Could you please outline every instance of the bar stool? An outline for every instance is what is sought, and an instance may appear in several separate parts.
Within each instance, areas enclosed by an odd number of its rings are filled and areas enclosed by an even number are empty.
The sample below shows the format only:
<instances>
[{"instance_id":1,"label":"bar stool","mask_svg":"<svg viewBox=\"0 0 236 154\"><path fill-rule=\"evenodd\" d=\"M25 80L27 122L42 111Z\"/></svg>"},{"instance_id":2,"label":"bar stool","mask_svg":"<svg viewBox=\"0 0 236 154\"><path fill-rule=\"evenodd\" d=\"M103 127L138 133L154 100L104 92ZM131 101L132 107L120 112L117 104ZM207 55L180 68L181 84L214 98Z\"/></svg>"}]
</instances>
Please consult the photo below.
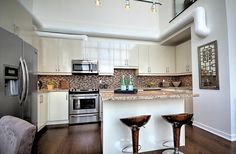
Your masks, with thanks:
<instances>
[{"instance_id":1,"label":"bar stool","mask_svg":"<svg viewBox=\"0 0 236 154\"><path fill-rule=\"evenodd\" d=\"M163 118L167 121L172 124L173 130L174 145L174 149L170 149L163 151L163 153L161 154L185 154L179 151L180 141L180 130L182 125L190 123L192 119L193 115L194 114L183 113L181 114L164 115L162 115L162 119Z\"/></svg>"},{"instance_id":2,"label":"bar stool","mask_svg":"<svg viewBox=\"0 0 236 154\"><path fill-rule=\"evenodd\" d=\"M140 127L144 126L149 120L151 116L152 115L142 115L138 116L125 118L120 119L123 123L129 127L131 127L132 135L133 152L133 154L138 154L139 148L139 131ZM129 147L124 147L126 148L122 149L122 151L123 153L125 149Z\"/></svg>"}]
</instances>

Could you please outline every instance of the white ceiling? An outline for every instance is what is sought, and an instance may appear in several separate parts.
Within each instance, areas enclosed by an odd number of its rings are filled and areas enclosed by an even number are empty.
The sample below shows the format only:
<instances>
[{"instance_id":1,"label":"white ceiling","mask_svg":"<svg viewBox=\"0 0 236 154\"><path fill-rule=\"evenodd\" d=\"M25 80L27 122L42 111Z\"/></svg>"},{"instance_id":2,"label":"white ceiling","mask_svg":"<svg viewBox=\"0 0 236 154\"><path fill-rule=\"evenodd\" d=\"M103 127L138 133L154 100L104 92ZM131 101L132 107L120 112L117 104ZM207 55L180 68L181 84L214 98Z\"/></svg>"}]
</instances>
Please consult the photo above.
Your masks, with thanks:
<instances>
[{"instance_id":1,"label":"white ceiling","mask_svg":"<svg viewBox=\"0 0 236 154\"><path fill-rule=\"evenodd\" d=\"M68 33L86 34L94 36L114 36L123 38L146 39L153 39L157 37L159 33L159 14L157 13L155 14L150 11L151 4L134 1L131 0L131 7L128 11L124 7L124 0L102 0L102 6L96 6L94 0L33 0L33 13L42 24L50 31L54 31Z\"/></svg>"}]
</instances>

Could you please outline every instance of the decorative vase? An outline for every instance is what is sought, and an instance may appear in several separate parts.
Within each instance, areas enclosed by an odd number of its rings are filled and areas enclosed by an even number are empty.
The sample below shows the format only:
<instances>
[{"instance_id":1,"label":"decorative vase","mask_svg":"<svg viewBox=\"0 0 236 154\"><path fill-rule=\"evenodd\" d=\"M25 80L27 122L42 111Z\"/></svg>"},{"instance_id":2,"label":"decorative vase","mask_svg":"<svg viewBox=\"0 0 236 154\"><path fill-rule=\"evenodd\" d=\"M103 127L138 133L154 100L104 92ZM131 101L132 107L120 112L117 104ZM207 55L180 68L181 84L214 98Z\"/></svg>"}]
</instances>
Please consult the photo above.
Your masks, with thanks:
<instances>
[{"instance_id":1,"label":"decorative vase","mask_svg":"<svg viewBox=\"0 0 236 154\"><path fill-rule=\"evenodd\" d=\"M54 85L47 85L48 90L53 90L54 89Z\"/></svg>"}]
</instances>

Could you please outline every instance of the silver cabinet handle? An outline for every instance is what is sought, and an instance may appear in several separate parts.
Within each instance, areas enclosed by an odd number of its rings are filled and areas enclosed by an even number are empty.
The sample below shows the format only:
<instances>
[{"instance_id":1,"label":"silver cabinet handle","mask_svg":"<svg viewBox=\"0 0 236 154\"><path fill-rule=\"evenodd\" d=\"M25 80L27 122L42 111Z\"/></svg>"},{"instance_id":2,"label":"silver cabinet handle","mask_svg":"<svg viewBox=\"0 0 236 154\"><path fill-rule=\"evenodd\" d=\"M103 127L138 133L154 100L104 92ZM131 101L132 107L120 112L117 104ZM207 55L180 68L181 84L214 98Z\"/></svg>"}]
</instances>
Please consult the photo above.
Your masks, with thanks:
<instances>
[{"instance_id":1,"label":"silver cabinet handle","mask_svg":"<svg viewBox=\"0 0 236 154\"><path fill-rule=\"evenodd\" d=\"M43 102L43 95L40 95L40 104L44 103Z\"/></svg>"},{"instance_id":2,"label":"silver cabinet handle","mask_svg":"<svg viewBox=\"0 0 236 154\"><path fill-rule=\"evenodd\" d=\"M169 73L169 67L166 67L166 73Z\"/></svg>"},{"instance_id":3,"label":"silver cabinet handle","mask_svg":"<svg viewBox=\"0 0 236 154\"><path fill-rule=\"evenodd\" d=\"M151 67L148 67L148 72L151 73Z\"/></svg>"},{"instance_id":4,"label":"silver cabinet handle","mask_svg":"<svg viewBox=\"0 0 236 154\"><path fill-rule=\"evenodd\" d=\"M68 94L66 94L66 100L68 100Z\"/></svg>"}]
</instances>

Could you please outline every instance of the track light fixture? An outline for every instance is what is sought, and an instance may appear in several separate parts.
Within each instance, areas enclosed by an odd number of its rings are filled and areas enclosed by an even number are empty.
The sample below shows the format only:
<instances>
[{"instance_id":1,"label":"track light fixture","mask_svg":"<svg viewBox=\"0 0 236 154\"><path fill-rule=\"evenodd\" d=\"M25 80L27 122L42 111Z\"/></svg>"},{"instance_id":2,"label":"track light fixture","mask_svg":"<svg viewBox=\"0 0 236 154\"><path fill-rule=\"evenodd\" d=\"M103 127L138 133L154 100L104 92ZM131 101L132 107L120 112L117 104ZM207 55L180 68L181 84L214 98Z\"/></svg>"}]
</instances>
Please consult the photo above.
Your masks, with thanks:
<instances>
[{"instance_id":1,"label":"track light fixture","mask_svg":"<svg viewBox=\"0 0 236 154\"><path fill-rule=\"evenodd\" d=\"M154 13L158 12L157 11L157 7L155 2L153 2L151 7L151 11Z\"/></svg>"},{"instance_id":2,"label":"track light fixture","mask_svg":"<svg viewBox=\"0 0 236 154\"><path fill-rule=\"evenodd\" d=\"M128 9L130 8L130 0L125 0L125 8Z\"/></svg>"},{"instance_id":3,"label":"track light fixture","mask_svg":"<svg viewBox=\"0 0 236 154\"><path fill-rule=\"evenodd\" d=\"M101 0L95 0L95 4L98 6L102 5L101 4Z\"/></svg>"},{"instance_id":4,"label":"track light fixture","mask_svg":"<svg viewBox=\"0 0 236 154\"><path fill-rule=\"evenodd\" d=\"M153 1L149 0L132 0L135 1L149 3L151 4L151 10L153 13L157 12L157 5L163 5L157 0L151 0ZM125 6L123 6L127 9L131 8L130 7L130 0L125 0ZM95 2L97 6L101 5L101 0L95 0Z\"/></svg>"}]
</instances>

